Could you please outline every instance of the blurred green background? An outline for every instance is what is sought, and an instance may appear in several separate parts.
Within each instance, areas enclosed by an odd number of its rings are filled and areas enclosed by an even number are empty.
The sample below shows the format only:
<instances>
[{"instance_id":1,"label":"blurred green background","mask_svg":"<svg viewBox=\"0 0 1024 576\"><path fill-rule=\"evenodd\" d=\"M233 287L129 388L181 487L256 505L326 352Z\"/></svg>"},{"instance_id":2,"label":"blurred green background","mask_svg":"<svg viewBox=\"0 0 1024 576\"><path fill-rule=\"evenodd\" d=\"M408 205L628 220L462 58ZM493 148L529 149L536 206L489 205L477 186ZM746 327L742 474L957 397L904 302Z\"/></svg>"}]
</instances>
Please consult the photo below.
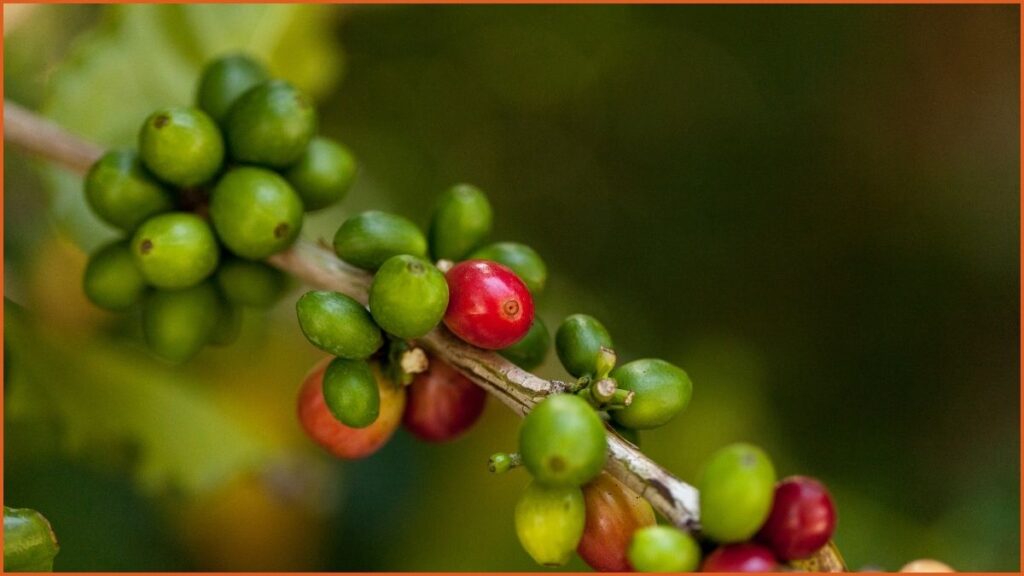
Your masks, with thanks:
<instances>
[{"instance_id":1,"label":"blurred green background","mask_svg":"<svg viewBox=\"0 0 1024 576\"><path fill-rule=\"evenodd\" d=\"M105 145L130 144L143 117L156 106L189 103L198 71L207 57L247 49L319 98L324 132L347 143L362 162L358 182L342 206L307 220L305 238L328 238L346 214L371 207L400 212L424 224L434 196L454 181L470 181L488 191L497 214L495 238L526 241L546 257L552 277L539 309L551 327L572 311L592 313L607 323L625 359L659 355L686 368L696 385L692 407L669 426L643 436L644 450L684 479L694 480L703 459L728 441L752 440L770 451L781 474L813 474L831 486L841 515L836 540L852 569L871 564L893 570L917 556L935 556L964 571L1019 569L1019 15L1017 6L678 7L406 6L5 6L4 81L6 95ZM294 418L294 398L302 376L319 356L299 335L290 297L268 315L246 316L242 341L174 369L150 359L139 345L137 321L92 309L78 289L86 252L111 234L85 212L78 178L29 159L8 146L4 156L5 295L19 306L6 311L4 500L8 505L37 508L51 520L62 544L57 570L533 570L513 533L512 510L526 474L488 475L486 455L515 446L517 419L494 401L471 434L446 446L421 445L402 430L378 455L360 462L333 462L302 437ZM540 372L562 376L551 360Z\"/></svg>"}]
</instances>

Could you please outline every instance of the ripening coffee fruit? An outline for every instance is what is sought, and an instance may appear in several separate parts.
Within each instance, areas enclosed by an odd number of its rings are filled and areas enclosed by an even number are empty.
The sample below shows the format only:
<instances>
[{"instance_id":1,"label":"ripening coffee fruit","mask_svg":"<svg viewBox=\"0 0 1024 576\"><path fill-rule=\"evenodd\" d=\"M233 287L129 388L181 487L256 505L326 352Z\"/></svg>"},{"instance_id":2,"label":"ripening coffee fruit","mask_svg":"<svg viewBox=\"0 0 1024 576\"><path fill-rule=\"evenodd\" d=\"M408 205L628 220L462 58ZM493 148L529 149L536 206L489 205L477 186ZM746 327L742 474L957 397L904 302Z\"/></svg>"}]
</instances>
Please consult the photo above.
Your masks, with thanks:
<instances>
[{"instance_id":1,"label":"ripening coffee fruit","mask_svg":"<svg viewBox=\"0 0 1024 576\"><path fill-rule=\"evenodd\" d=\"M298 417L303 429L312 440L336 457L347 459L359 459L369 456L381 448L392 436L400 424L406 398L405 387L385 379L376 361L369 364L376 380L379 396L379 413L374 423L362 428L352 428L339 421L328 408L323 393L323 382L325 371L331 359L323 359L305 378L298 399Z\"/></svg>"},{"instance_id":2,"label":"ripening coffee fruit","mask_svg":"<svg viewBox=\"0 0 1024 576\"><path fill-rule=\"evenodd\" d=\"M581 486L596 476L604 466L607 449L606 433L600 418L595 411L585 400L571 394L558 394L547 398L541 402L524 418L520 430L519 448L525 465L532 475L539 483L550 486Z\"/></svg>"},{"instance_id":3,"label":"ripening coffee fruit","mask_svg":"<svg viewBox=\"0 0 1024 576\"><path fill-rule=\"evenodd\" d=\"M449 441L459 436L473 426L482 414L487 397L486 392L440 358L431 357L427 371L415 375L411 384L407 388L407 402L403 418L405 428L422 440L433 442Z\"/></svg>"},{"instance_id":4,"label":"ripening coffee fruit","mask_svg":"<svg viewBox=\"0 0 1024 576\"><path fill-rule=\"evenodd\" d=\"M350 359L364 359L369 357L383 345L383 337L380 330L367 310L358 302L346 295L330 291L309 291L297 300L296 308L299 325L307 340L315 346L335 356Z\"/></svg>"},{"instance_id":5,"label":"ripening coffee fruit","mask_svg":"<svg viewBox=\"0 0 1024 576\"><path fill-rule=\"evenodd\" d=\"M496 262L512 270L526 285L533 296L537 296L543 291L547 277L547 267L537 252L527 245L514 242L498 242L479 248L469 255L468 259L485 260Z\"/></svg>"},{"instance_id":6,"label":"ripening coffee fruit","mask_svg":"<svg viewBox=\"0 0 1024 576\"><path fill-rule=\"evenodd\" d=\"M356 161L351 152L339 143L324 137L315 136L294 165L287 170L285 176L302 199L306 211L318 210L336 203L343 199L348 192L356 174Z\"/></svg>"},{"instance_id":7,"label":"ripening coffee fruit","mask_svg":"<svg viewBox=\"0 0 1024 576\"><path fill-rule=\"evenodd\" d=\"M219 259L220 248L210 227L202 218L191 213L173 212L154 216L143 223L136 231L130 244L136 265L148 283L159 288L172 289L194 286L215 272Z\"/></svg>"},{"instance_id":8,"label":"ripening coffee fruit","mask_svg":"<svg viewBox=\"0 0 1024 576\"><path fill-rule=\"evenodd\" d=\"M444 276L433 264L422 258L406 255L398 255L390 258L382 265L374 277L369 292L369 307L373 318L382 329L392 335L407 339L419 338L431 330L441 321L449 302L449 290Z\"/></svg>"},{"instance_id":9,"label":"ripening coffee fruit","mask_svg":"<svg viewBox=\"0 0 1024 576\"><path fill-rule=\"evenodd\" d=\"M769 545L778 557L783 560L803 559L810 556L826 544L831 538L836 525L836 511L828 490L819 482L811 477L794 476L782 480L775 486L772 508L767 519L757 535L757 539Z\"/></svg>"},{"instance_id":10,"label":"ripening coffee fruit","mask_svg":"<svg viewBox=\"0 0 1024 576\"><path fill-rule=\"evenodd\" d=\"M609 332L596 318L583 314L574 314L563 320L556 333L555 342L557 355L566 371L577 378L585 376L596 376L598 359L602 347L611 350L614 346Z\"/></svg>"},{"instance_id":11,"label":"ripening coffee fruit","mask_svg":"<svg viewBox=\"0 0 1024 576\"><path fill-rule=\"evenodd\" d=\"M904 565L900 570L901 573L951 573L956 571L945 563L932 559L918 559Z\"/></svg>"},{"instance_id":12,"label":"ripening coffee fruit","mask_svg":"<svg viewBox=\"0 0 1024 576\"><path fill-rule=\"evenodd\" d=\"M219 294L219 305L218 309L219 317L211 333L209 344L213 346L227 346L237 341L241 334L243 317L242 312L238 307L233 305L224 298L223 294Z\"/></svg>"},{"instance_id":13,"label":"ripening coffee fruit","mask_svg":"<svg viewBox=\"0 0 1024 576\"><path fill-rule=\"evenodd\" d=\"M139 134L139 150L142 161L149 170L162 181L181 187L193 187L209 181L219 172L224 160L224 144L221 133L215 122L204 112L196 108L178 107L159 110L148 117Z\"/></svg>"},{"instance_id":14,"label":"ripening coffee fruit","mask_svg":"<svg viewBox=\"0 0 1024 576\"><path fill-rule=\"evenodd\" d=\"M623 409L611 412L613 421L623 426L636 429L651 429L666 424L687 407L692 395L692 384L687 374L681 369L665 361L657 359L641 359L616 367L609 375L617 381L619 388L631 391L635 394L632 403Z\"/></svg>"},{"instance_id":15,"label":"ripening coffee fruit","mask_svg":"<svg viewBox=\"0 0 1024 576\"><path fill-rule=\"evenodd\" d=\"M283 272L264 263L236 258L227 258L219 267L216 273L216 279L218 286L228 301L235 305L259 308L268 308L277 302L287 289L288 279Z\"/></svg>"},{"instance_id":16,"label":"ripening coffee fruit","mask_svg":"<svg viewBox=\"0 0 1024 576\"><path fill-rule=\"evenodd\" d=\"M511 346L525 337L534 319L534 306L532 298L524 283L509 269L496 263L482 260L469 260L457 264L449 270L446 276L450 299L443 320L449 329L463 340L480 348L496 350Z\"/></svg>"},{"instance_id":17,"label":"ripening coffee fruit","mask_svg":"<svg viewBox=\"0 0 1024 576\"><path fill-rule=\"evenodd\" d=\"M345 262L362 269L374 271L390 258L399 255L408 255L424 258L427 252L427 245L425 237L416 225L404 217L380 211L370 210L350 217L340 226L335 235L333 243L335 252Z\"/></svg>"},{"instance_id":18,"label":"ripening coffee fruit","mask_svg":"<svg viewBox=\"0 0 1024 576\"><path fill-rule=\"evenodd\" d=\"M262 65L246 55L240 54L233 54L213 60L204 69L200 79L195 103L217 122L222 122L233 104L244 93L267 79L269 75Z\"/></svg>"},{"instance_id":19,"label":"ripening coffee fruit","mask_svg":"<svg viewBox=\"0 0 1024 576\"><path fill-rule=\"evenodd\" d=\"M720 546L705 559L701 567L702 572L775 572L780 571L780 567L771 550L759 544L748 542L732 544Z\"/></svg>"},{"instance_id":20,"label":"ripening coffee fruit","mask_svg":"<svg viewBox=\"0 0 1024 576\"><path fill-rule=\"evenodd\" d=\"M481 244L490 232L492 224L492 209L484 193L477 188L467 184L457 184L441 195L435 207L429 230L430 251L435 260L444 259L454 261L460 261Z\"/></svg>"},{"instance_id":21,"label":"ripening coffee fruit","mask_svg":"<svg viewBox=\"0 0 1024 576\"><path fill-rule=\"evenodd\" d=\"M303 220L303 206L298 196L288 183L276 173L266 169L251 167L240 167L230 171L222 177L213 190L210 203L210 217L219 238L230 251L238 256L252 260L262 259L287 248L294 242L300 232Z\"/></svg>"},{"instance_id":22,"label":"ripening coffee fruit","mask_svg":"<svg viewBox=\"0 0 1024 576\"><path fill-rule=\"evenodd\" d=\"M140 301L147 287L145 280L136 265L127 241L119 241L107 245L94 252L90 257L85 270L83 281L84 294L96 305L107 310L117 311L126 309Z\"/></svg>"},{"instance_id":23,"label":"ripening coffee fruit","mask_svg":"<svg viewBox=\"0 0 1024 576\"><path fill-rule=\"evenodd\" d=\"M530 370L542 364L546 358L550 347L550 337L546 326L540 317L535 315L533 323L525 336L515 344L499 350L499 354L524 370Z\"/></svg>"},{"instance_id":24,"label":"ripening coffee fruit","mask_svg":"<svg viewBox=\"0 0 1024 576\"><path fill-rule=\"evenodd\" d=\"M350 360L342 358L336 358L328 364L323 377L322 392L325 403L330 411L341 423L352 428L364 428L372 424L378 418L380 410L380 395L375 377L368 363L363 360Z\"/></svg>"},{"instance_id":25,"label":"ripening coffee fruit","mask_svg":"<svg viewBox=\"0 0 1024 576\"><path fill-rule=\"evenodd\" d=\"M640 572L692 572L697 570L701 556L700 547L691 535L671 526L649 526L637 530L634 534L628 550L628 560L634 570Z\"/></svg>"},{"instance_id":26,"label":"ripening coffee fruit","mask_svg":"<svg viewBox=\"0 0 1024 576\"><path fill-rule=\"evenodd\" d=\"M204 282L195 286L177 290L157 290L149 294L143 304L142 326L146 344L156 356L173 363L183 362L193 357L210 341L217 323L221 319L220 298L211 282Z\"/></svg>"},{"instance_id":27,"label":"ripening coffee fruit","mask_svg":"<svg viewBox=\"0 0 1024 576\"><path fill-rule=\"evenodd\" d=\"M85 197L91 209L101 220L126 232L132 232L144 221L150 217L174 209L173 195L150 175L135 152L128 150L111 150L93 164L85 178Z\"/></svg>"},{"instance_id":28,"label":"ripening coffee fruit","mask_svg":"<svg viewBox=\"0 0 1024 576\"><path fill-rule=\"evenodd\" d=\"M606 472L602 472L582 488L586 507L586 520L584 532L577 549L578 554L593 569L604 572L627 572L632 570L627 558L628 548L635 530L656 524L656 520L651 504Z\"/></svg>"},{"instance_id":29,"label":"ripening coffee fruit","mask_svg":"<svg viewBox=\"0 0 1024 576\"><path fill-rule=\"evenodd\" d=\"M737 443L725 447L715 452L705 466L699 482L702 534L720 543L729 543L745 541L751 538L765 522L772 507L775 479L775 470L768 456L758 447L744 443Z\"/></svg>"},{"instance_id":30,"label":"ripening coffee fruit","mask_svg":"<svg viewBox=\"0 0 1024 576\"><path fill-rule=\"evenodd\" d=\"M254 87L242 94L231 107L224 122L229 154L238 162L257 164L275 168L286 168L296 163L306 150L317 129L317 114L311 98L284 80L269 80Z\"/></svg>"},{"instance_id":31,"label":"ripening coffee fruit","mask_svg":"<svg viewBox=\"0 0 1024 576\"><path fill-rule=\"evenodd\" d=\"M534 561L543 566L562 566L568 562L583 533L585 522L585 505L581 490L576 486L556 487L545 486L534 480L528 486L516 505L514 516L517 535L521 544Z\"/></svg>"}]
</instances>

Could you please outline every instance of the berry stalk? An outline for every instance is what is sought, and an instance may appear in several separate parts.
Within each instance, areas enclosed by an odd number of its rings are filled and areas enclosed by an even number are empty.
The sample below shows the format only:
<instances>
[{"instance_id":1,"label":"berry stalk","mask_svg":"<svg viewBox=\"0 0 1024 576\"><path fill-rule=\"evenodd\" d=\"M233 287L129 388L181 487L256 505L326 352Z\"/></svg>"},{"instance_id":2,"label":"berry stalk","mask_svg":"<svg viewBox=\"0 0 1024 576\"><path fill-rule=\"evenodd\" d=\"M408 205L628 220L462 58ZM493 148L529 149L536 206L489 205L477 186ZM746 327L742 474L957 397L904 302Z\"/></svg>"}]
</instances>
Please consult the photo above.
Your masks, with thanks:
<instances>
[{"instance_id":1,"label":"berry stalk","mask_svg":"<svg viewBox=\"0 0 1024 576\"><path fill-rule=\"evenodd\" d=\"M458 339L442 325L416 340L427 351L454 367L522 417L548 395L570 391L572 383L544 379L519 368L496 353L474 347ZM605 468L610 474L649 501L655 510L678 527L691 531L699 530L698 491L663 468L607 426L608 456ZM102 149L94 144L80 139L40 116L10 101L4 101L4 139L28 152L83 174L102 155ZM372 275L343 262L331 251L311 243L299 241L292 248L269 257L268 263L314 287L343 293L362 303L367 303ZM810 558L793 563L794 567L819 571L844 571L845 566L834 544L830 543Z\"/></svg>"}]
</instances>

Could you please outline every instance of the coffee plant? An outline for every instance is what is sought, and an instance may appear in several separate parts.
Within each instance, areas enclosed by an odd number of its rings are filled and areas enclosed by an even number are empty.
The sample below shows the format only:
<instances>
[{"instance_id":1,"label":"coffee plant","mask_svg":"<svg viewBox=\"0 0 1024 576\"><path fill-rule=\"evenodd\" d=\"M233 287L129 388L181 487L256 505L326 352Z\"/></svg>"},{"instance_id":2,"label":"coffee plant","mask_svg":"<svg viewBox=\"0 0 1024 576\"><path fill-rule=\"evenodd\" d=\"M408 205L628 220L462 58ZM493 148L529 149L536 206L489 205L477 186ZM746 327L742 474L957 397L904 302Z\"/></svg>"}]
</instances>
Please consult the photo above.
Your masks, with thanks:
<instances>
[{"instance_id":1,"label":"coffee plant","mask_svg":"<svg viewBox=\"0 0 1024 576\"><path fill-rule=\"evenodd\" d=\"M754 444L738 443L721 448L705 463L695 491L639 452L640 432L660 428L686 411L694 386L684 369L656 357L621 362L612 335L597 318L580 312L564 318L552 335L535 312L549 274L540 254L522 243L489 241L494 215L485 192L469 184L456 184L438 196L426 234L406 216L370 210L341 221L331 243L296 245L305 213L342 201L356 174L356 160L342 144L317 134L317 113L311 98L246 55L232 55L209 63L199 80L194 106L156 109L140 126L137 150L111 150L94 161L85 176L84 192L92 211L124 236L91 254L83 279L84 294L100 308L121 312L140 307L145 342L154 355L174 363L187 361L207 345L228 345L237 335L240 308L267 308L284 296L290 274L314 286L295 303L298 326L308 342L328 355L303 378L297 401L298 421L311 440L339 459L371 457L402 425L423 442L445 442L468 432L478 420L490 394L523 416L516 449L492 454L487 466L496 474L522 468L531 477L510 516L523 550L541 566L562 566L575 554L599 571L779 571L784 569L839 570L846 568L831 540L838 522L834 502L823 483L802 475L780 479L770 456ZM6 543L9 534L33 530L37 541L42 519L5 508L5 564L44 568ZM8 117L17 134L34 133L66 141L88 158L91 148L9 104ZM544 362L553 346L567 381L544 380L526 372ZM924 559L904 566L907 571L948 571L941 563ZM75 163L54 152L54 160ZM669 522L659 526L655 511Z\"/></svg>"}]
</instances>

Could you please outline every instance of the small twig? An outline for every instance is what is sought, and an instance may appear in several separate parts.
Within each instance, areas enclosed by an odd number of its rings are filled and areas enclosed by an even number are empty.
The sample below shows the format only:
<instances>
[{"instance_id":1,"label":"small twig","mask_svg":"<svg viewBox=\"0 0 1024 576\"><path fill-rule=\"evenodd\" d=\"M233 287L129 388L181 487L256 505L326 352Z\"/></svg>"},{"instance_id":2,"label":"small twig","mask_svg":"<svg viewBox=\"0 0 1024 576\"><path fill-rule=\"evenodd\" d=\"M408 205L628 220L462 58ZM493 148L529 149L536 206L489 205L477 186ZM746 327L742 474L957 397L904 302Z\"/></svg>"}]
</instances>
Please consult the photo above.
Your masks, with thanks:
<instances>
[{"instance_id":1,"label":"small twig","mask_svg":"<svg viewBox=\"0 0 1024 576\"><path fill-rule=\"evenodd\" d=\"M442 325L416 342L426 350L459 370L519 415L524 415L547 396L570 391L574 384L541 378L514 365L495 353L476 348L455 337ZM699 500L697 490L670 473L615 433L609 433L607 471L648 500L657 511L675 525L688 530L699 530ZM101 148L68 133L58 126L15 104L4 101L5 139L28 151L83 174L102 153ZM315 287L342 292L366 304L372 276L341 261L329 250L309 242L299 242L290 249L269 258L269 263ZM831 543L802 564L823 571L842 571L845 567L835 547Z\"/></svg>"}]
</instances>

